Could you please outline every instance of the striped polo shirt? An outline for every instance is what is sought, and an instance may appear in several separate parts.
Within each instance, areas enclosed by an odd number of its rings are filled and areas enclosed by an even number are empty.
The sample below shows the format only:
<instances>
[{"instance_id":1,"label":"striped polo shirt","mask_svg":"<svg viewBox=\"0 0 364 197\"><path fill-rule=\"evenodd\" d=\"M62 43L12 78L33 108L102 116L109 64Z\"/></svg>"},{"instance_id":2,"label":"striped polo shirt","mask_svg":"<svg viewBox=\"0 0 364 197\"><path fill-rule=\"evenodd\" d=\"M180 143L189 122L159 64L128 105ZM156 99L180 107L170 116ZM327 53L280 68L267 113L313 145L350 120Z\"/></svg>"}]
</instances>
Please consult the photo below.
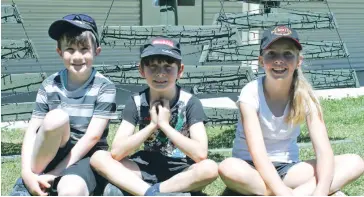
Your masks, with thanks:
<instances>
[{"instance_id":1,"label":"striped polo shirt","mask_svg":"<svg viewBox=\"0 0 364 197\"><path fill-rule=\"evenodd\" d=\"M109 119L117 119L116 110L116 105L115 101L116 91L115 85L107 78L98 72L93 68L92 72L89 78L82 86L75 90L69 91L65 88L67 81L67 70L65 69L54 74L45 79L38 91L36 99L35 108L33 111L32 118L39 118L43 119L48 112L54 109L61 109L68 113L69 117L71 132L71 140L75 143L84 135L92 118L93 117ZM108 124L100 140L97 144L97 146L107 146L106 138L108 134L109 126Z\"/></svg>"}]
</instances>

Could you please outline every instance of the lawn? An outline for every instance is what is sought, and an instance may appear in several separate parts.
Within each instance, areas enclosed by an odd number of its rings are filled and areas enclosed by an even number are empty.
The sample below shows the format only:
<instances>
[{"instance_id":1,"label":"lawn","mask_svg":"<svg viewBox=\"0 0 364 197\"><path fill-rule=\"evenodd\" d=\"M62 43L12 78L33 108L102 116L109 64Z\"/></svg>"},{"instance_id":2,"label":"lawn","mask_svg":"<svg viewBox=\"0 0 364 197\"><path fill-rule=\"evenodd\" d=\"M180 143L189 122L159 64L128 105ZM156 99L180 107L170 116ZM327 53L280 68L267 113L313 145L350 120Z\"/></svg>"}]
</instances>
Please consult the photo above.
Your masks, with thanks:
<instances>
[{"instance_id":1,"label":"lawn","mask_svg":"<svg viewBox=\"0 0 364 197\"><path fill-rule=\"evenodd\" d=\"M324 117L331 141L342 140L352 140L348 143L340 143L331 145L335 154L354 153L364 157L364 107L364 97L357 98L348 98L340 100L321 100L324 112ZM208 127L209 145L209 149L226 148L231 148L235 130L234 126L217 126L213 127ZM8 195L16 179L20 173L20 159L6 160L2 159L1 172L1 195ZM23 135L23 131L18 130L12 131L5 129L1 129L1 139L2 155L9 154L19 154ZM347 195L364 196L364 175L361 178L346 186L342 191ZM225 188L223 182L219 178L215 181L206 187L204 191L207 195L221 195ZM311 146L300 149L300 159L305 160L314 158L315 156ZM230 152L213 153L209 152L209 158L219 162L225 158L231 156ZM309 138L307 134L307 128L303 124L301 136L299 138L299 142L310 142ZM115 133L116 125L113 125L108 140L110 143Z\"/></svg>"}]
</instances>

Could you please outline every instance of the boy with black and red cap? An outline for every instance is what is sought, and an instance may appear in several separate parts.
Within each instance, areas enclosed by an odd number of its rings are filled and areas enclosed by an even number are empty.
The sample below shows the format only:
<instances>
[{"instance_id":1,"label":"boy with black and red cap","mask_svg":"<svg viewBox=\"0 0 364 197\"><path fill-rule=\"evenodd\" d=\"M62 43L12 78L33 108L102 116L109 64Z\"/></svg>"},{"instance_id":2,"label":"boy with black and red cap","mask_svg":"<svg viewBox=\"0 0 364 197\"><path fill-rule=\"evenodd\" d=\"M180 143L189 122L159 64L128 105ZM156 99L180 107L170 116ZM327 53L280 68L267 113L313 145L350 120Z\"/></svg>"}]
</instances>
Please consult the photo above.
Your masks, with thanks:
<instances>
[{"instance_id":1,"label":"boy with black and red cap","mask_svg":"<svg viewBox=\"0 0 364 197\"><path fill-rule=\"evenodd\" d=\"M38 91L32 116L24 138L22 150L22 179L18 179L12 195L50 195L89 195L94 193L97 186L102 182L103 178L92 171L89 161L90 156L97 150L108 150L107 139L109 119L117 118L115 113L116 109L115 99L116 91L115 85L107 78L96 71L92 66L94 58L101 52L96 24L93 18L84 14L70 14L51 24L48 32L50 37L57 41L57 52L63 61L65 68L44 80Z\"/></svg>"},{"instance_id":2,"label":"boy with black and red cap","mask_svg":"<svg viewBox=\"0 0 364 197\"><path fill-rule=\"evenodd\" d=\"M183 74L184 66L181 62L181 51L179 43L166 37L158 37L152 39L141 48L141 58L139 69L141 76L145 78L149 87L143 91L133 96L127 101L123 114L123 120L113 141L111 152L99 151L94 154L91 159L91 166L118 188L134 195L173 195L186 195L178 192L186 192L199 191L218 177L217 165L214 161L207 159L208 143L204 123L206 119L202 105L198 98L183 90L175 83ZM130 157L127 156L135 152L144 142L144 149L137 152ZM137 124L140 130L134 133ZM107 192L103 194L112 195Z\"/></svg>"}]
</instances>

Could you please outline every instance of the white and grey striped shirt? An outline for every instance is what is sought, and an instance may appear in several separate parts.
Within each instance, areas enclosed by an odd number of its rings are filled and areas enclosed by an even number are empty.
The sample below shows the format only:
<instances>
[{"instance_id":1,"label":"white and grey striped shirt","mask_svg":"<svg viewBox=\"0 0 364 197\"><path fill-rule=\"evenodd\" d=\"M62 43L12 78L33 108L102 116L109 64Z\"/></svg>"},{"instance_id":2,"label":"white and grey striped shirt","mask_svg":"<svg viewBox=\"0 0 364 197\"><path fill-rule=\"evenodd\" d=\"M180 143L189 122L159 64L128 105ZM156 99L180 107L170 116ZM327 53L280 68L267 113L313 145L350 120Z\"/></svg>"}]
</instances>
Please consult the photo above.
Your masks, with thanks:
<instances>
[{"instance_id":1,"label":"white and grey striped shirt","mask_svg":"<svg viewBox=\"0 0 364 197\"><path fill-rule=\"evenodd\" d=\"M71 140L78 141L85 133L92 118L95 117L109 119L117 119L116 110L116 102L115 104L116 91L115 84L94 69L88 80L80 87L73 91L68 91L65 85L67 82L67 70L65 69L50 76L46 79L43 82L37 93L35 109L33 111L32 117L39 118L44 118L48 112L54 109L62 109L69 114L71 133ZM97 146L107 146L106 138L108 134L108 126L107 126L100 141L98 142Z\"/></svg>"}]
</instances>

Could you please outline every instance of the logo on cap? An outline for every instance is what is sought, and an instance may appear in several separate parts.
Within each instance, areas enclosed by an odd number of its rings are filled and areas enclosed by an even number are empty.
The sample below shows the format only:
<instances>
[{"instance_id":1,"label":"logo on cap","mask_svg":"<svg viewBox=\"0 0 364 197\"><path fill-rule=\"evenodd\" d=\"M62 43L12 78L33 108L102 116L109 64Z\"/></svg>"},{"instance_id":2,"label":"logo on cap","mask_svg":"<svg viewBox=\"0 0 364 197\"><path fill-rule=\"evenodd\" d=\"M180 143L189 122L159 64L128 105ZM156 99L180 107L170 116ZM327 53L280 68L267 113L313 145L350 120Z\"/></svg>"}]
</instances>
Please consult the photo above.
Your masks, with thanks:
<instances>
[{"instance_id":1,"label":"logo on cap","mask_svg":"<svg viewBox=\"0 0 364 197\"><path fill-rule=\"evenodd\" d=\"M279 26L275 28L274 29L271 33L277 35L284 36L291 35L292 33L292 31L288 28L284 26Z\"/></svg>"},{"instance_id":2,"label":"logo on cap","mask_svg":"<svg viewBox=\"0 0 364 197\"><path fill-rule=\"evenodd\" d=\"M84 24L86 24L82 21L78 20L74 20L72 21L83 25Z\"/></svg>"},{"instance_id":3,"label":"logo on cap","mask_svg":"<svg viewBox=\"0 0 364 197\"><path fill-rule=\"evenodd\" d=\"M163 49L162 48L162 52L168 53L173 55L173 52L169 50Z\"/></svg>"},{"instance_id":4,"label":"logo on cap","mask_svg":"<svg viewBox=\"0 0 364 197\"><path fill-rule=\"evenodd\" d=\"M151 43L154 44L160 44L167 45L171 47L174 47L174 45L172 41L168 40L155 40Z\"/></svg>"}]
</instances>

